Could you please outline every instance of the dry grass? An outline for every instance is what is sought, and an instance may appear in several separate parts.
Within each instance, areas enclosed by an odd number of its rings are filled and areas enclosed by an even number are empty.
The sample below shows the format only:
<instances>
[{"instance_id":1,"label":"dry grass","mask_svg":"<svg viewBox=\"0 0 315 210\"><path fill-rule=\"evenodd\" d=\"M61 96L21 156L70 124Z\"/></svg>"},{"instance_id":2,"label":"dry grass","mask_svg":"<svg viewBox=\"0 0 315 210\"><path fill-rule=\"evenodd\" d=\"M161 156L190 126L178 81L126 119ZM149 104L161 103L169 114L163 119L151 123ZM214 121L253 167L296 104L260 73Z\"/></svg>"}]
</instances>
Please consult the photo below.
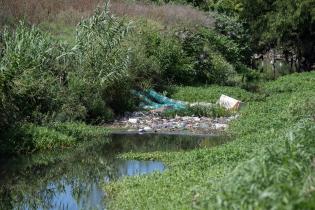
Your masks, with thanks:
<instances>
[{"instance_id":1,"label":"dry grass","mask_svg":"<svg viewBox=\"0 0 315 210\"><path fill-rule=\"evenodd\" d=\"M3 24L13 23L18 20L23 19L31 23L36 24L47 21L50 22L63 21L64 24L75 24L83 17L89 16L95 8L103 2L102 0L0 0L0 25ZM214 21L209 15L190 6L176 5L158 5L141 3L141 2L128 3L121 0L111 1L111 11L118 16L127 16L133 18L144 18L156 20L161 22L165 25L169 25L171 26L179 24L196 25L200 25L209 27L213 26Z\"/></svg>"},{"instance_id":2,"label":"dry grass","mask_svg":"<svg viewBox=\"0 0 315 210\"><path fill-rule=\"evenodd\" d=\"M198 10L190 6L186 5L175 5L169 4L161 5L147 4L139 2L135 3L129 3L122 1L111 1L111 11L119 16L123 16L134 17L136 18L141 17L156 20L161 22L165 25L169 25L171 26L180 24L195 25L200 25L210 27L214 26L214 20L208 15L204 12Z\"/></svg>"},{"instance_id":3,"label":"dry grass","mask_svg":"<svg viewBox=\"0 0 315 210\"><path fill-rule=\"evenodd\" d=\"M18 20L23 19L31 23L37 24L44 21L52 21L56 18L61 14L69 13L70 18L68 18L69 23L76 22L83 16L89 15L99 3L101 0L0 0L0 23L15 22Z\"/></svg>"}]
</instances>

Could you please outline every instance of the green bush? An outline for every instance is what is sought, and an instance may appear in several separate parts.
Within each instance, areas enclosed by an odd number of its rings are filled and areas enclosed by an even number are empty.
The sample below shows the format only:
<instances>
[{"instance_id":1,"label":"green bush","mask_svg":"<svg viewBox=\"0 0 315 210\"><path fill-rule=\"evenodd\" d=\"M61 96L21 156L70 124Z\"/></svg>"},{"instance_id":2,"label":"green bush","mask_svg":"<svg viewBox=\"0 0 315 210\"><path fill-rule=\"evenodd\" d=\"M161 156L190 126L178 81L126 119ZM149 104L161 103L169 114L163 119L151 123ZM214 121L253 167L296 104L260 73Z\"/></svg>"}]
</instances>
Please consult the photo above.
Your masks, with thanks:
<instances>
[{"instance_id":1,"label":"green bush","mask_svg":"<svg viewBox=\"0 0 315 210\"><path fill-rule=\"evenodd\" d=\"M76 143L76 139L73 137L63 133L57 131L51 128L43 126L39 126L31 123L24 123L17 126L9 128L5 132L0 134L1 138L0 145L0 154L15 154L32 153L36 151L43 150L61 149L72 145Z\"/></svg>"},{"instance_id":2,"label":"green bush","mask_svg":"<svg viewBox=\"0 0 315 210\"><path fill-rule=\"evenodd\" d=\"M52 131L51 135L43 126L36 127L35 125L44 125L54 121L63 122L75 120L84 120L91 123L100 123L113 117L113 111L120 112L133 108L134 102L130 92L131 80L128 72L129 60L129 54L122 44L130 28L129 24L110 15L107 6L103 10L98 9L93 16L81 22L78 26L75 46L71 48L69 44L64 44L53 39L47 34L42 32L35 26L29 27L25 23L21 23L12 31L6 28L1 36L0 77L0 127L1 133L7 129L16 130L19 135L8 132L7 138L1 138L1 144L10 145L14 148L18 148L19 142L22 149L27 148L43 148L47 142L48 147L54 147L52 137L57 134ZM28 140L19 140L19 136L29 136L32 132L40 145L35 145ZM27 122L35 124L29 128L29 133L23 131L22 125ZM60 137L60 142L56 138L56 146L63 141L65 137ZM43 135L43 140L38 139Z\"/></svg>"},{"instance_id":3,"label":"green bush","mask_svg":"<svg viewBox=\"0 0 315 210\"><path fill-rule=\"evenodd\" d=\"M231 78L235 75L235 71L233 65L232 65L226 61L224 57L220 54L216 53L214 53L210 55L210 59L212 64L212 68L206 72L205 72L207 80L210 84L221 84L223 85L228 83Z\"/></svg>"},{"instance_id":4,"label":"green bush","mask_svg":"<svg viewBox=\"0 0 315 210\"><path fill-rule=\"evenodd\" d=\"M178 32L178 35L181 41L185 54L191 58L194 61L193 66L194 71L192 76L191 76L193 83L202 84L206 83L211 84L228 84L235 74L235 65L239 62L240 56L239 46L227 37L218 34L212 30L207 28L200 27L193 31L191 30Z\"/></svg>"},{"instance_id":5,"label":"green bush","mask_svg":"<svg viewBox=\"0 0 315 210\"><path fill-rule=\"evenodd\" d=\"M207 1L207 7L205 7L215 11L225 14L232 14L230 15L237 13L241 11L242 7L242 5L240 1L238 0L209 0L211 1Z\"/></svg>"},{"instance_id":6,"label":"green bush","mask_svg":"<svg viewBox=\"0 0 315 210\"><path fill-rule=\"evenodd\" d=\"M4 46L2 50L3 55L0 61L0 73L1 83L2 105L6 104L15 107L9 119L5 119L10 122L18 121L25 118L32 120L31 114L35 110L42 113L47 113L58 109L60 101L58 97L58 93L63 87L63 76L70 61L63 57L67 52L67 47L53 40L46 34L40 31L35 27L27 27L24 23L20 23L16 28L14 32L7 29L4 30L3 37Z\"/></svg>"},{"instance_id":7,"label":"green bush","mask_svg":"<svg viewBox=\"0 0 315 210\"><path fill-rule=\"evenodd\" d=\"M141 25L139 31L132 35L131 46L133 46L132 61L132 73L139 86L146 87L156 86L158 89L168 84L182 84L187 85L197 83L201 84L205 83L212 84L226 84L233 79L240 63L243 55L239 45L227 36L221 35L210 29L202 27L197 27L193 29L177 29L174 31L162 32L161 26L154 22L150 22L140 21L138 25Z\"/></svg>"},{"instance_id":8,"label":"green bush","mask_svg":"<svg viewBox=\"0 0 315 210\"><path fill-rule=\"evenodd\" d=\"M147 88L151 86L154 86L159 89L172 83L182 84L186 84L192 81L193 77L193 66L192 59L186 56L178 39L171 34L173 33L161 32L161 27L159 24L152 21L146 21L142 20L137 23L138 30L133 34L129 43L132 47L132 56L131 71L134 78L135 84Z\"/></svg>"},{"instance_id":9,"label":"green bush","mask_svg":"<svg viewBox=\"0 0 315 210\"><path fill-rule=\"evenodd\" d=\"M227 37L237 43L239 47L239 52L241 56L239 60L241 62L244 64L250 65L251 59L251 57L253 53L251 49L250 48L250 34L244 22L236 15L227 15L220 13L214 13L214 17L216 21L215 24L215 30L221 34Z\"/></svg>"},{"instance_id":10,"label":"green bush","mask_svg":"<svg viewBox=\"0 0 315 210\"><path fill-rule=\"evenodd\" d=\"M237 43L227 36L220 34L219 34L213 30L212 30L205 28L200 28L198 33L200 34L200 35L212 49L217 51L221 53L227 61L233 64L235 64L238 62L242 61L242 60L244 56L238 43Z\"/></svg>"}]
</instances>

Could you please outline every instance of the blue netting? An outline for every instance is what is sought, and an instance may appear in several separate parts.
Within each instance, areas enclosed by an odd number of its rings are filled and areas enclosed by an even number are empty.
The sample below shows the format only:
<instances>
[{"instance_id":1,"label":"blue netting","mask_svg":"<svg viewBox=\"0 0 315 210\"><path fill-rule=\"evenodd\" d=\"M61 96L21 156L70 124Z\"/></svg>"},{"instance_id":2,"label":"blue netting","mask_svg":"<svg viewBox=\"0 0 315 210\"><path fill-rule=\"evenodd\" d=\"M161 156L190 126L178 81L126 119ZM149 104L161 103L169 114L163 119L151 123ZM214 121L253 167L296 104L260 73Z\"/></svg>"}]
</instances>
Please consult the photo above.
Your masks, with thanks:
<instances>
[{"instance_id":1,"label":"blue netting","mask_svg":"<svg viewBox=\"0 0 315 210\"><path fill-rule=\"evenodd\" d=\"M149 91L142 92L136 91L132 91L133 94L137 96L140 100L141 101L140 106L142 108L147 110L151 110L158 109L164 107L170 107L173 109L182 109L186 108L186 104L183 102L174 100L160 94L153 90L147 90Z\"/></svg>"}]
</instances>

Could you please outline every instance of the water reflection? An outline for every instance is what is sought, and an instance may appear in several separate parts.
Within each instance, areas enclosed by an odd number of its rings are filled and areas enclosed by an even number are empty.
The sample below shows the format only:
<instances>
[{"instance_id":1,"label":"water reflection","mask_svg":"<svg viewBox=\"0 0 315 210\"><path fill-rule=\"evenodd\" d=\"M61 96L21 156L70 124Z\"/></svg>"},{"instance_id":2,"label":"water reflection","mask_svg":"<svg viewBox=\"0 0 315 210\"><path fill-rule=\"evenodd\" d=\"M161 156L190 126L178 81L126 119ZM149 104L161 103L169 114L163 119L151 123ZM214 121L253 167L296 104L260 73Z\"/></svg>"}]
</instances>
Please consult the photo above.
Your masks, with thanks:
<instances>
[{"instance_id":1,"label":"water reflection","mask_svg":"<svg viewBox=\"0 0 315 210\"><path fill-rule=\"evenodd\" d=\"M183 135L161 134L153 134L151 133L139 134L117 133L113 133L111 137L113 141L111 145L113 149L119 152L133 151L138 152L168 151L190 150L192 149L216 146L227 142L229 139L223 136L218 136L196 135L193 136L189 135Z\"/></svg>"},{"instance_id":2,"label":"water reflection","mask_svg":"<svg viewBox=\"0 0 315 210\"><path fill-rule=\"evenodd\" d=\"M79 147L74 151L55 152L14 158L4 158L0 159L0 209L69 209L73 210L80 209L103 209L107 207L103 200L106 194L101 187L108 182L126 176L144 175L155 171L162 172L165 168L162 162L154 161L121 160L115 159L116 153L131 151L151 151L191 149L203 146L212 146L224 142L223 140L209 138L199 137L157 136L148 135L138 136L115 135L111 137L111 141L95 142L90 145Z\"/></svg>"}]
</instances>

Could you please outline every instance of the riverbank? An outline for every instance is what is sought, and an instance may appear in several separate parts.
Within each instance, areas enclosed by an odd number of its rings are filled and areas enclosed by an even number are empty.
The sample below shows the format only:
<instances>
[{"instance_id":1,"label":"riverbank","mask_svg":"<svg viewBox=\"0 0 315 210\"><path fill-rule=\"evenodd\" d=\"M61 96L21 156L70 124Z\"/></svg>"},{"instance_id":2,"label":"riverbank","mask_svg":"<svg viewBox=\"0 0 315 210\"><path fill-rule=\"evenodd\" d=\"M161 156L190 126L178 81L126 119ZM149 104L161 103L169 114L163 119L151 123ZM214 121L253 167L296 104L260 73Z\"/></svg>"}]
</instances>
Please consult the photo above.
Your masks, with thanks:
<instances>
[{"instance_id":1,"label":"riverbank","mask_svg":"<svg viewBox=\"0 0 315 210\"><path fill-rule=\"evenodd\" d=\"M235 140L217 147L208 149L201 149L185 152L173 152L127 153L120 156L124 158L129 158L143 160L160 160L167 164L168 170L148 176L127 178L114 183L103 185L109 196L109 208L114 209L191 209L195 208L208 209L247 209L251 208L264 209L276 206L280 208L309 208L314 207L314 182L314 170L312 163L315 156L314 131L314 93L315 73L295 74L283 77L275 81L264 84L259 95L255 95L253 99L241 113L239 119L232 122L228 132L234 136ZM183 99L179 97L175 99Z\"/></svg>"},{"instance_id":2,"label":"riverbank","mask_svg":"<svg viewBox=\"0 0 315 210\"><path fill-rule=\"evenodd\" d=\"M31 153L66 149L71 147L75 147L82 143L92 141L99 141L103 140L105 141L110 131L102 126L96 126L88 125L84 123L80 122L56 122L54 123L49 123L42 125L37 125L30 123L26 123L14 128L7 130L6 133L0 133L0 138L7 140L5 141L0 141L0 155L32 154Z\"/></svg>"}]
</instances>

